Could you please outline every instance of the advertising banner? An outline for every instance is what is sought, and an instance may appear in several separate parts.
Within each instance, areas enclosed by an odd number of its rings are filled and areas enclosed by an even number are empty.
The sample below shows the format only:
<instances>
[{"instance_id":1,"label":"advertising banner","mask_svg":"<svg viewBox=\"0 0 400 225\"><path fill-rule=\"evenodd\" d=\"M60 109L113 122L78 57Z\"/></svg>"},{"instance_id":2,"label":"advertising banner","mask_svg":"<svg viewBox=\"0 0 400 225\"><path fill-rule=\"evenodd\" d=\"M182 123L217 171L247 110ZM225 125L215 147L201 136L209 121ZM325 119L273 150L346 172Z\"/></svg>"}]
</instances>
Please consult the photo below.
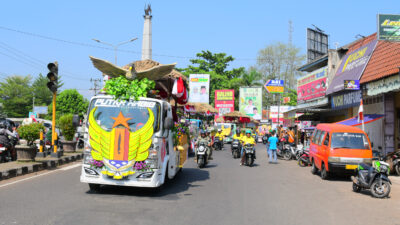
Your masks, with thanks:
<instances>
[{"instance_id":1,"label":"advertising banner","mask_svg":"<svg viewBox=\"0 0 400 225\"><path fill-rule=\"evenodd\" d=\"M340 109L347 108L359 105L362 98L362 94L361 90L357 90L359 91L354 91L343 94L341 94L333 96L332 97L331 105L333 109Z\"/></svg>"},{"instance_id":2,"label":"advertising banner","mask_svg":"<svg viewBox=\"0 0 400 225\"><path fill-rule=\"evenodd\" d=\"M38 114L48 114L48 107L46 106L34 106L33 108L33 112L37 113Z\"/></svg>"},{"instance_id":3,"label":"advertising banner","mask_svg":"<svg viewBox=\"0 0 400 225\"><path fill-rule=\"evenodd\" d=\"M265 84L264 86L268 93L283 93L284 91L284 81L282 80L268 80Z\"/></svg>"},{"instance_id":4,"label":"advertising banner","mask_svg":"<svg viewBox=\"0 0 400 225\"><path fill-rule=\"evenodd\" d=\"M209 104L209 84L210 80L209 78L209 74L190 74L189 79L189 86L190 90L189 95L189 102L196 103L205 103Z\"/></svg>"},{"instance_id":5,"label":"advertising banner","mask_svg":"<svg viewBox=\"0 0 400 225\"><path fill-rule=\"evenodd\" d=\"M325 68L322 68L312 72L305 76L298 79L297 82L297 99L298 103L303 103L308 100L310 100L316 98L325 96L326 91L327 87L327 67L323 67Z\"/></svg>"},{"instance_id":6,"label":"advertising banner","mask_svg":"<svg viewBox=\"0 0 400 225\"><path fill-rule=\"evenodd\" d=\"M344 89L344 80L359 80L367 65L371 56L372 56L374 50L377 44L377 40L374 40L352 52L346 54L341 63L332 81L329 85L327 92L327 95Z\"/></svg>"},{"instance_id":7,"label":"advertising banner","mask_svg":"<svg viewBox=\"0 0 400 225\"><path fill-rule=\"evenodd\" d=\"M378 19L377 17L378 23L378 40L379 40L400 41L400 15L386 14L378 14Z\"/></svg>"},{"instance_id":8,"label":"advertising banner","mask_svg":"<svg viewBox=\"0 0 400 225\"><path fill-rule=\"evenodd\" d=\"M360 84L359 80L344 80L344 90L360 90Z\"/></svg>"},{"instance_id":9,"label":"advertising banner","mask_svg":"<svg viewBox=\"0 0 400 225\"><path fill-rule=\"evenodd\" d=\"M239 111L247 115L252 117L257 120L261 120L262 119L261 115L262 111L262 87L240 87L240 92Z\"/></svg>"},{"instance_id":10,"label":"advertising banner","mask_svg":"<svg viewBox=\"0 0 400 225\"><path fill-rule=\"evenodd\" d=\"M273 123L278 123L278 111L279 113L279 120L282 124L284 121L284 113L294 108L292 107L294 106L270 106L270 114L269 118L271 119Z\"/></svg>"},{"instance_id":11,"label":"advertising banner","mask_svg":"<svg viewBox=\"0 0 400 225\"><path fill-rule=\"evenodd\" d=\"M235 101L234 94L234 90L215 90L215 109L219 110L218 111L218 115L215 116L215 120L216 119L221 116L222 116L227 113L234 111L234 99Z\"/></svg>"}]
</instances>

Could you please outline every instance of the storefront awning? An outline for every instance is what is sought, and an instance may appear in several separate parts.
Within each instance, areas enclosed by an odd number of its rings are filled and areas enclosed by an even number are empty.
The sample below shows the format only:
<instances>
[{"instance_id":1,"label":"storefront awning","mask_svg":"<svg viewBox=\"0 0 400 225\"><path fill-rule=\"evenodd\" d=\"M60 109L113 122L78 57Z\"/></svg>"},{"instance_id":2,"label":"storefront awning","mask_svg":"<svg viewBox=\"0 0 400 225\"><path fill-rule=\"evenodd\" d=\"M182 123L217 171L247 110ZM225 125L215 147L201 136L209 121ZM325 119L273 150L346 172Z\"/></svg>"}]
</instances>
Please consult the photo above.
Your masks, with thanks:
<instances>
[{"instance_id":1,"label":"storefront awning","mask_svg":"<svg viewBox=\"0 0 400 225\"><path fill-rule=\"evenodd\" d=\"M362 122L360 121L358 121L358 116L356 116L349 119L337 122L337 124L339 124L351 126L358 126L362 125ZM384 117L384 115L378 114L365 114L364 117L364 124L367 124L375 121Z\"/></svg>"}]
</instances>

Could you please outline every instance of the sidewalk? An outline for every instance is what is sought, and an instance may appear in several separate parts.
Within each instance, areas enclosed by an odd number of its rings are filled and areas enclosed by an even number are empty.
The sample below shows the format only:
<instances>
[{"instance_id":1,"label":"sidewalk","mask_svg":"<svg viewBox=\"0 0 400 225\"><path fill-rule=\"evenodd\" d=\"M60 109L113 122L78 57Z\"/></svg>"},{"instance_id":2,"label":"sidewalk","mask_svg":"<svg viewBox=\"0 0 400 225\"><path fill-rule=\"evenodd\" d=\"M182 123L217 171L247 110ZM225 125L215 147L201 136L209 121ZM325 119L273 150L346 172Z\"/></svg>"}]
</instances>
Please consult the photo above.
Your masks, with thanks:
<instances>
[{"instance_id":1,"label":"sidewalk","mask_svg":"<svg viewBox=\"0 0 400 225\"><path fill-rule=\"evenodd\" d=\"M47 169L51 169L55 168L60 165L66 164L72 162L82 159L84 152L78 151L75 153L64 153L63 157L57 158L53 158L49 157L43 158L36 157L34 162L18 162L16 161L4 163L0 163L0 181L10 178L31 173Z\"/></svg>"}]
</instances>

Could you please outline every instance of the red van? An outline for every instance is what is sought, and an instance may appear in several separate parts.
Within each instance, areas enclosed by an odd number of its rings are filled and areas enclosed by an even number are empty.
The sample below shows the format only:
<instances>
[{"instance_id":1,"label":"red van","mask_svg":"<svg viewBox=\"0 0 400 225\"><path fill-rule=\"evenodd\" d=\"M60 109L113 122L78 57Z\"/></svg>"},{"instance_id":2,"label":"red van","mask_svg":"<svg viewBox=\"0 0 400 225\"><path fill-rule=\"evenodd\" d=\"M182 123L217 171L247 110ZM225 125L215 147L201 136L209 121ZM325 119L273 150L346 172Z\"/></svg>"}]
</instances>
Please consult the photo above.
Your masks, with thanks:
<instances>
[{"instance_id":1,"label":"red van","mask_svg":"<svg viewBox=\"0 0 400 225\"><path fill-rule=\"evenodd\" d=\"M328 179L330 174L335 173L353 173L359 163L365 163L372 164L372 151L369 139L366 133L360 129L355 127L337 124L318 124L311 138L310 151L310 158L312 165L311 173L316 174L320 169L321 179Z\"/></svg>"}]
</instances>

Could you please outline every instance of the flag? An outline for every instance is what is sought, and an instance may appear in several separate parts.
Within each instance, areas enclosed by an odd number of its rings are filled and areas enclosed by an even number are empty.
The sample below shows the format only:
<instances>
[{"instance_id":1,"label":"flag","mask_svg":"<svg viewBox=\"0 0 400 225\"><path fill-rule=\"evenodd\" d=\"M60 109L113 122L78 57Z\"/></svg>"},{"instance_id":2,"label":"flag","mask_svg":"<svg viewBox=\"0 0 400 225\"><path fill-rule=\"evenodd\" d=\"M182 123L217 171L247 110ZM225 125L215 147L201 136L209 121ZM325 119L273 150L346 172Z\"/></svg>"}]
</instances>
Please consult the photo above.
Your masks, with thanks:
<instances>
[{"instance_id":1,"label":"flag","mask_svg":"<svg viewBox=\"0 0 400 225\"><path fill-rule=\"evenodd\" d=\"M361 100L358 113L358 122L363 121L364 121L363 110L363 103L362 98Z\"/></svg>"}]
</instances>

